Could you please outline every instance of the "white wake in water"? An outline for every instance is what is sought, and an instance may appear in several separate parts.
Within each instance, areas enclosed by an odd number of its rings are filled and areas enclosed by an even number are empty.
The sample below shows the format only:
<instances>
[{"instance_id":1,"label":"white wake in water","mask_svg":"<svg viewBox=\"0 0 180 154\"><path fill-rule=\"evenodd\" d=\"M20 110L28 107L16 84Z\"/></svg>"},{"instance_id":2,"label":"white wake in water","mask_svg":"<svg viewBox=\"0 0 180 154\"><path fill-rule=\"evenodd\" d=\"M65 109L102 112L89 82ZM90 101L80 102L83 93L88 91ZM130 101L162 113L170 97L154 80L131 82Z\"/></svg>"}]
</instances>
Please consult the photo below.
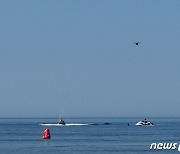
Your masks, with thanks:
<instances>
[{"instance_id":1,"label":"white wake in water","mask_svg":"<svg viewBox=\"0 0 180 154\"><path fill-rule=\"evenodd\" d=\"M66 125L60 124L39 124L42 126L81 126L94 125L94 123L84 124L75 124L71 123L73 124L64 124Z\"/></svg>"}]
</instances>

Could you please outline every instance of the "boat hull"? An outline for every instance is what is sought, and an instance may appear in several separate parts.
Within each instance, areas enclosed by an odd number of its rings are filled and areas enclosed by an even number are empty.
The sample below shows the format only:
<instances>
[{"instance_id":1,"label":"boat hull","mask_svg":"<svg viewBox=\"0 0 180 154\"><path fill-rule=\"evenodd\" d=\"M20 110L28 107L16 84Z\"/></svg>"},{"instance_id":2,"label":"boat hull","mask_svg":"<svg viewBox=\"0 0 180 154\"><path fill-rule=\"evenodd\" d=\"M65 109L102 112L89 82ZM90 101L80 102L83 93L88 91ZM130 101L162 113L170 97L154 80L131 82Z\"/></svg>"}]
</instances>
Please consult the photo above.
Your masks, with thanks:
<instances>
[{"instance_id":1,"label":"boat hull","mask_svg":"<svg viewBox=\"0 0 180 154\"><path fill-rule=\"evenodd\" d=\"M134 125L139 126L154 126L154 123L150 122L146 122L146 124L144 121L140 121Z\"/></svg>"}]
</instances>

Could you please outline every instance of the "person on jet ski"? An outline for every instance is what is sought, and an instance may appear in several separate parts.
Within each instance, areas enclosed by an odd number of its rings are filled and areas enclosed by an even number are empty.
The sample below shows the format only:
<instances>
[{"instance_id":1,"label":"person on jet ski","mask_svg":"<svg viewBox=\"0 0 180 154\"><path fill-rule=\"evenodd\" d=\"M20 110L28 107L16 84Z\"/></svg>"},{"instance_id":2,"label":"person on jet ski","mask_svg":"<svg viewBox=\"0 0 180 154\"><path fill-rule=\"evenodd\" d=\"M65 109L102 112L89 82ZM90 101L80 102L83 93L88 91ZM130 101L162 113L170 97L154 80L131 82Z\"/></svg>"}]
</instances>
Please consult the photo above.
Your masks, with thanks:
<instances>
[{"instance_id":1,"label":"person on jet ski","mask_svg":"<svg viewBox=\"0 0 180 154\"><path fill-rule=\"evenodd\" d=\"M147 119L144 119L144 123L146 124L147 123Z\"/></svg>"},{"instance_id":2,"label":"person on jet ski","mask_svg":"<svg viewBox=\"0 0 180 154\"><path fill-rule=\"evenodd\" d=\"M60 119L59 124L65 125L65 122L61 117L61 121Z\"/></svg>"}]
</instances>

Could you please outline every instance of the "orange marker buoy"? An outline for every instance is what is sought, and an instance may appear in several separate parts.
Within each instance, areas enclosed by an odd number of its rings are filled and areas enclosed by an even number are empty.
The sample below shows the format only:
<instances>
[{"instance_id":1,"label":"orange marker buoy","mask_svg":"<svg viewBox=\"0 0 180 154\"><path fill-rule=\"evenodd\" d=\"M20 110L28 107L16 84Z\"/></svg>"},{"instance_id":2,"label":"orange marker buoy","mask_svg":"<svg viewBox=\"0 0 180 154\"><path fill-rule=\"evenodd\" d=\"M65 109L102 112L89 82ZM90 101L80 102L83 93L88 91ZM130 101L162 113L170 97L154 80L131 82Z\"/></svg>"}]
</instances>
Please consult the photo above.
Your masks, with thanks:
<instances>
[{"instance_id":1,"label":"orange marker buoy","mask_svg":"<svg viewBox=\"0 0 180 154\"><path fill-rule=\"evenodd\" d=\"M50 130L47 128L46 128L43 134L43 139L50 139L51 138L50 134Z\"/></svg>"}]
</instances>

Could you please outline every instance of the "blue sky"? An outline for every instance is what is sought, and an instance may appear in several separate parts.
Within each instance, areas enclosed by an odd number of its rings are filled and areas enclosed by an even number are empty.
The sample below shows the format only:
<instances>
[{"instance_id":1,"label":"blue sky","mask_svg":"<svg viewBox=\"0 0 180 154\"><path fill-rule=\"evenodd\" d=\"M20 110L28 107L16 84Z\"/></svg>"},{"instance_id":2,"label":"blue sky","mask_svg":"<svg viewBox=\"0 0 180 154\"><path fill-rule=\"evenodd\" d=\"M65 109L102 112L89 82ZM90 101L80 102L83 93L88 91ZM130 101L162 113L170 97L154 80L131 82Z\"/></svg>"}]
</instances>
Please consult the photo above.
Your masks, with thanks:
<instances>
[{"instance_id":1,"label":"blue sky","mask_svg":"<svg viewBox=\"0 0 180 154\"><path fill-rule=\"evenodd\" d=\"M180 39L180 1L176 0L172 1L166 0L151 1L137 0L97 0L87 1L81 0L73 1L61 1L57 0L51 1L46 0L18 1L9 0L0 2L0 85L0 117L57 117L61 116L66 117L131 117L135 116L146 117L155 117L180 116L179 110L180 106L180 73L179 69L180 63L179 59L180 55L179 49ZM142 42L138 47L132 43L136 41Z\"/></svg>"}]
</instances>

